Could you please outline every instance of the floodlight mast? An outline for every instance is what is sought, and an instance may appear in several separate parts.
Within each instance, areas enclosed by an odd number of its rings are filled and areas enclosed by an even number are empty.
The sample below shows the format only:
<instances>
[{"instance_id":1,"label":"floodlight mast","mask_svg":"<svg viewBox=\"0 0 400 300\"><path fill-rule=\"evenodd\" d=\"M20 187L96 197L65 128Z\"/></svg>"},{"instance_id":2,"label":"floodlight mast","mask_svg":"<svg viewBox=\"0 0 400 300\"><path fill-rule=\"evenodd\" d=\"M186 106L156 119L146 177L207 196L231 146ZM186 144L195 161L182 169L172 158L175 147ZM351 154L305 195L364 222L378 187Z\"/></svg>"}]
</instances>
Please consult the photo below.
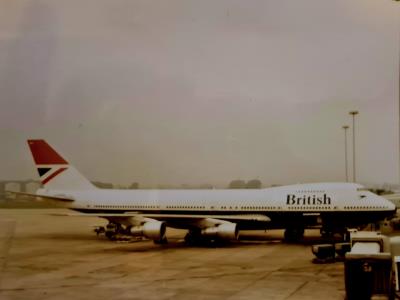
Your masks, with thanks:
<instances>
[{"instance_id":1,"label":"floodlight mast","mask_svg":"<svg viewBox=\"0 0 400 300\"><path fill-rule=\"evenodd\" d=\"M345 125L341 127L344 129L344 145L345 151L344 149L345 157L345 174L346 182L350 181L349 180L348 175L348 163L347 146L347 131L349 127L348 125Z\"/></svg>"},{"instance_id":2,"label":"floodlight mast","mask_svg":"<svg viewBox=\"0 0 400 300\"><path fill-rule=\"evenodd\" d=\"M356 182L356 156L355 136L355 117L359 112L355 110L354 111L350 111L349 114L352 115L352 134L353 140L352 144L353 148L353 182Z\"/></svg>"}]
</instances>

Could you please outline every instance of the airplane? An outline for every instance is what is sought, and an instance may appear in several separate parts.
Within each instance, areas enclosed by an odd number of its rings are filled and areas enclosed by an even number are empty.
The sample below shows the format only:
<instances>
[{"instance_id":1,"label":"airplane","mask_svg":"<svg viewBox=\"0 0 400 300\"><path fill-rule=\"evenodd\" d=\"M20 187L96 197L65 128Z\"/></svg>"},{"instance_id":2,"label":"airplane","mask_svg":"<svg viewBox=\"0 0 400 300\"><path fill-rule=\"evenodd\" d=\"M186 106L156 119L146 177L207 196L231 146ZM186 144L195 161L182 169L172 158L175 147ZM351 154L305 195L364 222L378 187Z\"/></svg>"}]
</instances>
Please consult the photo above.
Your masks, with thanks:
<instances>
[{"instance_id":1,"label":"airplane","mask_svg":"<svg viewBox=\"0 0 400 300\"><path fill-rule=\"evenodd\" d=\"M19 192L15 193L63 202L66 207L85 216L96 216L109 220L105 232L107 237L112 240L120 234L143 237L153 240L157 244L166 243L166 227L189 230L184 240L191 245L205 240L222 241L238 240L240 230L255 230L284 229L284 238L289 241L296 241L302 238L306 228L320 228L321 236L332 237L335 233L344 234L348 228L354 228L379 221L393 216L396 210L395 204L367 190L361 185L353 183L321 183L299 184L260 189L164 190L125 190L97 188L71 165L43 139L32 139L27 141L35 163L43 187L33 194Z\"/></svg>"}]
</instances>

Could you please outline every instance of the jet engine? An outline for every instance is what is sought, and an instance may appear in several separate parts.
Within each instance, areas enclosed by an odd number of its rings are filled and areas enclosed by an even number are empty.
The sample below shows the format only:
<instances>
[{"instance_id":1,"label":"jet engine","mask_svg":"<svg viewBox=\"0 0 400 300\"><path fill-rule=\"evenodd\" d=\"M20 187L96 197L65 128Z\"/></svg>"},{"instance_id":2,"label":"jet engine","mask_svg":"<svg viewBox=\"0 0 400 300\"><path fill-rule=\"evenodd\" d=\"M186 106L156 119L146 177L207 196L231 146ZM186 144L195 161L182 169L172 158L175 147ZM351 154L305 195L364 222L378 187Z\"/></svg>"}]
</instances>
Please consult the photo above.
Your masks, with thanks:
<instances>
[{"instance_id":1,"label":"jet engine","mask_svg":"<svg viewBox=\"0 0 400 300\"><path fill-rule=\"evenodd\" d=\"M224 223L214 227L209 227L202 230L201 234L206 237L217 237L221 239L228 240L237 240L238 238L239 233L237 228L237 224L231 223Z\"/></svg>"},{"instance_id":2,"label":"jet engine","mask_svg":"<svg viewBox=\"0 0 400 300\"><path fill-rule=\"evenodd\" d=\"M156 221L149 221L140 226L132 226L130 230L131 234L134 236L144 236L150 239L161 241L165 238L166 229L166 225L164 222Z\"/></svg>"}]
</instances>

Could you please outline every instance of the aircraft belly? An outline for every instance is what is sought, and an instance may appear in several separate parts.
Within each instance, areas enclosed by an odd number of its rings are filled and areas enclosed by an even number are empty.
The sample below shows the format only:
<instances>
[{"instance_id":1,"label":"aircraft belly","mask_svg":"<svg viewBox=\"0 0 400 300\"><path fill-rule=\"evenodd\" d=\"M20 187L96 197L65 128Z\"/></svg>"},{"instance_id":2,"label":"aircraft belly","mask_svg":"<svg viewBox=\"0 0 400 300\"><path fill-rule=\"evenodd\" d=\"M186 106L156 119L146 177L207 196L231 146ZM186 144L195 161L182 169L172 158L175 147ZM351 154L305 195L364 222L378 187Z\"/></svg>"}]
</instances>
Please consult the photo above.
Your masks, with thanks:
<instances>
[{"instance_id":1,"label":"aircraft belly","mask_svg":"<svg viewBox=\"0 0 400 300\"><path fill-rule=\"evenodd\" d=\"M314 212L289 212L285 211L263 212L256 211L252 212L236 212L228 211L224 212L218 211L200 211L196 212L184 211L136 211L139 215L148 213L169 214L189 214L193 216L198 214L205 215L210 218L218 215L219 220L224 220L223 214L227 216L226 221L238 224L239 230L253 230L280 229L289 227L300 226L307 228L312 228L320 225L324 225L342 227L356 227L364 224L376 222L393 214L389 211L373 211L369 212L349 211L326 211L318 213ZM199 222L203 218L185 218L183 215L182 218L170 218L159 216L154 219L166 222L168 227L180 229L185 229L200 228ZM234 215L245 215L257 214L267 216L270 221L264 222L249 220L232 220L227 217ZM74 210L89 214L108 213L105 210L76 209ZM109 213L123 213L126 211L110 210Z\"/></svg>"}]
</instances>

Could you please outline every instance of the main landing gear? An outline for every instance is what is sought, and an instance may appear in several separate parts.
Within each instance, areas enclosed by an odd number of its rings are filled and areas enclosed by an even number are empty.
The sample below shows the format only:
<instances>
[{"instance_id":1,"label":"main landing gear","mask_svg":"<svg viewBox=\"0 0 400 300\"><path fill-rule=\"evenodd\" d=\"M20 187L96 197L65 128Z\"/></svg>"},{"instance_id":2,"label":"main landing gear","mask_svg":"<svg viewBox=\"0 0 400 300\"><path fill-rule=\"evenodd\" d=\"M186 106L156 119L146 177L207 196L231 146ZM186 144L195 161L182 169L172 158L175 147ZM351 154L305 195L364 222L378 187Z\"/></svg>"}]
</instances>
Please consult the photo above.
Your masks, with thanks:
<instances>
[{"instance_id":1,"label":"main landing gear","mask_svg":"<svg viewBox=\"0 0 400 300\"><path fill-rule=\"evenodd\" d=\"M304 228L300 227L294 228L294 227L292 228L286 228L284 234L284 240L287 242L297 242L301 240L304 236Z\"/></svg>"},{"instance_id":2,"label":"main landing gear","mask_svg":"<svg viewBox=\"0 0 400 300\"><path fill-rule=\"evenodd\" d=\"M205 240L203 236L201 235L201 231L199 230L189 230L187 234L185 235L184 240L187 245L198 245L203 244Z\"/></svg>"},{"instance_id":3,"label":"main landing gear","mask_svg":"<svg viewBox=\"0 0 400 300\"><path fill-rule=\"evenodd\" d=\"M194 246L206 246L213 247L217 246L222 245L228 242L228 241L222 239L217 237L211 237L202 235L200 229L191 229L193 230L189 230L184 239L184 240L187 245Z\"/></svg>"},{"instance_id":4,"label":"main landing gear","mask_svg":"<svg viewBox=\"0 0 400 300\"><path fill-rule=\"evenodd\" d=\"M159 245L163 245L168 244L168 242L167 237L164 237L160 239L155 239L154 238L153 243Z\"/></svg>"}]
</instances>

